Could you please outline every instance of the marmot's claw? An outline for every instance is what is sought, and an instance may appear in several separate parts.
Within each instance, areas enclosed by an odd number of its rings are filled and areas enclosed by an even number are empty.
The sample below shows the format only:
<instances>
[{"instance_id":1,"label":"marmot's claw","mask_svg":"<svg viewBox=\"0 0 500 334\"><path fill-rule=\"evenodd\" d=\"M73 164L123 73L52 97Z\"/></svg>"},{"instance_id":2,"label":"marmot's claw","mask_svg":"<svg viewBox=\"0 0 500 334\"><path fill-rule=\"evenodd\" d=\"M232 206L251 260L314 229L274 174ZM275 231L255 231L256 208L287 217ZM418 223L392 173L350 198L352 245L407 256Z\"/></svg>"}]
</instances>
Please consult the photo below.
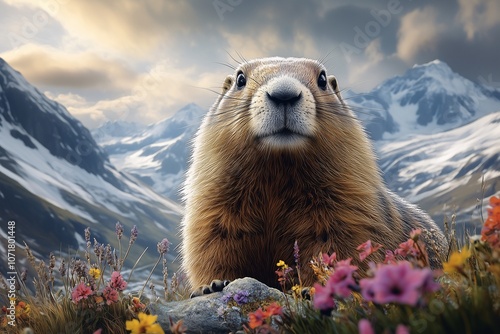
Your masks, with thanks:
<instances>
[{"instance_id":1,"label":"marmot's claw","mask_svg":"<svg viewBox=\"0 0 500 334\"><path fill-rule=\"evenodd\" d=\"M312 300L311 295L311 287L304 287L303 289L302 287L301 294L302 298L304 298L306 300Z\"/></svg>"},{"instance_id":2,"label":"marmot's claw","mask_svg":"<svg viewBox=\"0 0 500 334\"><path fill-rule=\"evenodd\" d=\"M210 285L210 288L211 292L218 292L223 290L223 288L227 286L230 282L229 280L213 280Z\"/></svg>"},{"instance_id":3,"label":"marmot's claw","mask_svg":"<svg viewBox=\"0 0 500 334\"><path fill-rule=\"evenodd\" d=\"M205 285L201 286L192 291L190 298L192 298L202 296L202 295L211 293L210 288L208 285Z\"/></svg>"},{"instance_id":4,"label":"marmot's claw","mask_svg":"<svg viewBox=\"0 0 500 334\"><path fill-rule=\"evenodd\" d=\"M205 285L201 286L196 289L191 293L190 298L198 297L200 296L222 291L230 282L229 280L214 280L209 284L211 285Z\"/></svg>"}]
</instances>

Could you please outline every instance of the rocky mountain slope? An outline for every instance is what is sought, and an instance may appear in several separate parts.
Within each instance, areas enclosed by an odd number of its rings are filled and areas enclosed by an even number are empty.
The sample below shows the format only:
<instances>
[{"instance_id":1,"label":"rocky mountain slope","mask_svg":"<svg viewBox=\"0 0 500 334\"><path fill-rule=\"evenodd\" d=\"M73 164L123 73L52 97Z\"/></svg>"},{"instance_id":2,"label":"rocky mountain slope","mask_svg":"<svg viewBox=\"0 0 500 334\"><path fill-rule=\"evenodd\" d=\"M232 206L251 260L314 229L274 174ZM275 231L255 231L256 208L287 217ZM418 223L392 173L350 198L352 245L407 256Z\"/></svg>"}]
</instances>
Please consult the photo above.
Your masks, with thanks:
<instances>
[{"instance_id":1,"label":"rocky mountain slope","mask_svg":"<svg viewBox=\"0 0 500 334\"><path fill-rule=\"evenodd\" d=\"M118 121L107 123L92 132L94 137L110 156L111 162L122 170L127 172L139 178L159 193L167 196L172 199L179 200L179 193L184 177L190 153L190 142L197 130L206 111L194 104L190 104L176 112L174 116L142 128L135 124ZM135 132L128 131L134 127L138 127Z\"/></svg>"},{"instance_id":2,"label":"rocky mountain slope","mask_svg":"<svg viewBox=\"0 0 500 334\"><path fill-rule=\"evenodd\" d=\"M85 227L90 226L93 234L100 242L116 244L115 225L117 221L124 225L127 234L134 224L138 226L140 237L131 257L134 262L145 247L153 248L143 260L150 263L156 255L156 243L166 236L175 246L179 242L178 231L181 209L179 205L161 196L132 176L117 170L109 160L107 153L96 144L89 131L61 105L49 99L30 84L4 61L0 58L0 217L2 237L6 237L5 230L8 221L16 221L16 242L20 248L26 241L34 252L46 259L50 251L77 249L84 246L83 232ZM6 243L0 243L0 253L5 259ZM0 266L7 265L3 261ZM172 252L171 259L176 255Z\"/></svg>"},{"instance_id":3,"label":"rocky mountain slope","mask_svg":"<svg viewBox=\"0 0 500 334\"><path fill-rule=\"evenodd\" d=\"M481 213L481 199L490 197L500 191L500 110L482 117L468 124L451 130L425 135L420 134L404 140L377 143L380 159L380 165L388 186L410 201L417 203L430 213L437 222L442 223L446 215L449 219L455 213L458 222L465 223L469 227L477 227L479 232L482 224Z\"/></svg>"}]
</instances>

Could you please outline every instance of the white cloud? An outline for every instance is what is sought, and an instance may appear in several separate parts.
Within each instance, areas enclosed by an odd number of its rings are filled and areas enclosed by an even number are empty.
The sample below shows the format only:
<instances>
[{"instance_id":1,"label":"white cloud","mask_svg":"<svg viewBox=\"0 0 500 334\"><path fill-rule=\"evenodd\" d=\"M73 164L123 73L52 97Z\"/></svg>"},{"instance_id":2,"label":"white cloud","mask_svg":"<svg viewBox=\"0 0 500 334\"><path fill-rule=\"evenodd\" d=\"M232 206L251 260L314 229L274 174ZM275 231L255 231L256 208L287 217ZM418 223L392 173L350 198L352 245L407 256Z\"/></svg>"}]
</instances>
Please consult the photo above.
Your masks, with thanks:
<instances>
[{"instance_id":1,"label":"white cloud","mask_svg":"<svg viewBox=\"0 0 500 334\"><path fill-rule=\"evenodd\" d=\"M189 26L186 22L193 19L195 14L191 5L186 1L175 2L159 0L140 1L132 0L109 1L93 0L78 1L70 0L3 0L12 6L19 7L26 6L32 9L37 8L45 11L58 21L73 38L82 40L91 45L99 45L102 49L117 50L141 57L146 57L161 43L175 39L177 35L190 30Z\"/></svg>"},{"instance_id":2,"label":"white cloud","mask_svg":"<svg viewBox=\"0 0 500 334\"><path fill-rule=\"evenodd\" d=\"M178 68L173 61L165 60L153 66L148 72L141 75L134 86L129 89L128 93L114 99L106 99L93 103L76 94L61 94L57 95L49 93L47 95L67 107L68 111L83 122L88 128L94 128L109 120L119 119L147 124L155 122L170 116L174 112L185 105L194 102L207 109L215 101L216 95L207 89L210 89L218 93L228 71L223 67L221 71L200 73L194 68Z\"/></svg>"},{"instance_id":3,"label":"white cloud","mask_svg":"<svg viewBox=\"0 0 500 334\"><path fill-rule=\"evenodd\" d=\"M21 47L4 53L2 56L9 64L24 75L33 84L45 87L63 87L69 89L75 88L82 89L102 89L110 91L123 91L131 88L137 79L137 74L125 64L115 59L104 59L97 55L89 52L71 53L56 49L52 47L44 46L33 44L26 44Z\"/></svg>"},{"instance_id":4,"label":"white cloud","mask_svg":"<svg viewBox=\"0 0 500 334\"><path fill-rule=\"evenodd\" d=\"M370 62L377 62L383 59L384 55L382 51L381 50L381 42L380 38L378 38L370 42L370 44L366 47L365 51L365 55L366 55Z\"/></svg>"},{"instance_id":5,"label":"white cloud","mask_svg":"<svg viewBox=\"0 0 500 334\"><path fill-rule=\"evenodd\" d=\"M398 34L397 53L399 57L409 63L413 63L417 54L423 50L426 50L435 48L437 40L440 34L446 30L446 26L438 21L438 14L435 8L428 6L421 9L417 9L405 15L401 20L401 25Z\"/></svg>"},{"instance_id":6,"label":"white cloud","mask_svg":"<svg viewBox=\"0 0 500 334\"><path fill-rule=\"evenodd\" d=\"M363 58L358 58L354 59L349 74L348 80L351 85L348 87L358 92L368 91L381 82L378 81L380 77L396 75L401 74L401 72L406 66L396 54L386 55L381 51L381 39L377 38L370 42L370 43L364 50Z\"/></svg>"},{"instance_id":7,"label":"white cloud","mask_svg":"<svg viewBox=\"0 0 500 334\"><path fill-rule=\"evenodd\" d=\"M463 25L463 28L466 33L469 40L474 38L475 35L479 33L483 33L500 24L500 1L496 0L459 0L459 12L457 18L459 22Z\"/></svg>"},{"instance_id":8,"label":"white cloud","mask_svg":"<svg viewBox=\"0 0 500 334\"><path fill-rule=\"evenodd\" d=\"M338 1L334 4L329 0L268 2L263 0L244 1L220 19L211 1L119 0L0 0L0 31L22 32L23 22L35 23L36 14L44 9L51 18L46 24L42 23L36 36L23 42L21 47L5 52L2 56L41 90L49 91L73 113L90 124L116 118L153 122L165 117L186 103L195 102L208 109L216 96L202 88L212 89L218 93L225 76L232 70L214 63L227 61L235 65L224 52L234 55L239 53L248 59L273 55L318 58L326 56L328 69L339 78L342 87L351 87L358 91L367 90L389 76L400 73L406 66L440 58L454 66L457 72L469 71L469 76L478 76L478 68L483 69L482 75L497 77L495 51L493 27L500 17L498 0L475 0L434 4L426 7L420 2L409 2L391 23L362 47L355 46L358 52L349 57L338 47L341 41L353 42L351 36L356 25L363 28L374 19L370 8L386 9L387 1ZM490 52L481 51L480 60L470 61L471 50L491 50ZM9 42L5 34L0 39L1 50L8 50ZM487 36L482 39L467 40L464 31L470 36ZM467 55L459 51L469 49ZM34 45L38 43L51 46Z\"/></svg>"},{"instance_id":9,"label":"white cloud","mask_svg":"<svg viewBox=\"0 0 500 334\"><path fill-rule=\"evenodd\" d=\"M275 55L281 50L286 47L283 40L279 35L277 31L271 27L266 28L268 29L256 29L253 33L246 35L239 33L234 33L229 30L225 31L221 31L221 33L229 45L229 51L236 51L238 52L247 59L263 57ZM252 37L248 38L250 34Z\"/></svg>"},{"instance_id":10,"label":"white cloud","mask_svg":"<svg viewBox=\"0 0 500 334\"><path fill-rule=\"evenodd\" d=\"M309 34L304 32L299 29L294 32L293 52L304 57L315 58L320 58L323 56L320 52L317 47L315 38ZM332 50L325 50L326 54Z\"/></svg>"}]
</instances>

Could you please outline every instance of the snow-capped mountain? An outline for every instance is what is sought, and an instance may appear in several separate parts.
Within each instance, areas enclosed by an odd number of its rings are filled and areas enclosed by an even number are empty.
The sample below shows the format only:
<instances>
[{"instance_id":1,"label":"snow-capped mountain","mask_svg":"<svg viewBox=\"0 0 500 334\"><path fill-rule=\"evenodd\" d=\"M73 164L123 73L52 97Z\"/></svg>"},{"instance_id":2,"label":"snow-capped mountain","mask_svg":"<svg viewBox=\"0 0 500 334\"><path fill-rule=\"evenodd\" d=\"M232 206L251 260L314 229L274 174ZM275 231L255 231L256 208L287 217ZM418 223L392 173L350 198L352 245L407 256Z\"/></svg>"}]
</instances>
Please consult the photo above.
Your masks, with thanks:
<instances>
[{"instance_id":1,"label":"snow-capped mountain","mask_svg":"<svg viewBox=\"0 0 500 334\"><path fill-rule=\"evenodd\" d=\"M144 126L138 123L119 120L112 121L107 121L101 126L97 129L91 131L93 137L97 142L106 143L115 140L134 135L143 130Z\"/></svg>"},{"instance_id":2,"label":"snow-capped mountain","mask_svg":"<svg viewBox=\"0 0 500 334\"><path fill-rule=\"evenodd\" d=\"M171 117L141 129L134 134L127 134L123 131L119 131L114 135L102 136L110 126L109 122L92 132L99 144L109 153L111 162L122 170L134 175L152 187L156 192L178 200L180 186L183 181L189 155L190 147L189 143L197 130L206 111L194 104L189 104L178 111ZM119 125L121 130L124 127Z\"/></svg>"},{"instance_id":3,"label":"snow-capped mountain","mask_svg":"<svg viewBox=\"0 0 500 334\"><path fill-rule=\"evenodd\" d=\"M174 243L178 243L177 225L180 219L181 207L175 203L159 195L133 177L119 171L110 163L107 153L96 144L89 131L77 120L71 116L63 106L49 99L30 84L4 61L0 58L0 217L2 237L6 237L6 221L16 221L16 241L21 248L25 240L34 252L46 258L50 251L77 249L84 244L83 233L85 227L90 226L93 234L100 242L109 242L113 245L116 238L114 234L115 224L119 220L129 232L133 225L138 225L140 236L135 252L141 252L145 246L155 247L157 242L166 237ZM0 254L6 254L6 244L1 243Z\"/></svg>"},{"instance_id":4,"label":"snow-capped mountain","mask_svg":"<svg viewBox=\"0 0 500 334\"><path fill-rule=\"evenodd\" d=\"M434 216L437 222L441 224L443 215L455 213L447 210L451 207L460 208L462 214L469 213L481 188L476 184L483 174L490 194L498 190L498 160L500 149L498 125L494 113L500 110L500 91L470 81L453 72L445 63L437 60L423 65L416 65L404 74L389 79L368 93L358 94L348 91L343 93L346 101L360 118L375 144L385 179L391 189L417 203ZM133 135L118 135L113 138L97 140L110 155L111 161L119 168L140 177L161 193L176 199L183 179L189 154L189 142L201 122L204 111L193 105L189 105L178 112L174 117L149 126ZM97 138L100 131L105 128L101 128L93 132ZM449 161L440 163L442 157L449 157Z\"/></svg>"},{"instance_id":5,"label":"snow-capped mountain","mask_svg":"<svg viewBox=\"0 0 500 334\"><path fill-rule=\"evenodd\" d=\"M379 143L378 148L381 168L384 172L384 177L389 187L411 201L419 204L429 212L438 222L442 222L444 216L457 215L458 221L480 226L481 222L479 218L480 210L475 210L479 200L490 197L500 191L500 111L484 116L469 124L448 131L427 135L417 135L411 138L399 141Z\"/></svg>"},{"instance_id":6,"label":"snow-capped mountain","mask_svg":"<svg viewBox=\"0 0 500 334\"><path fill-rule=\"evenodd\" d=\"M355 94L347 91L348 102L364 124L373 140L399 138L415 134L431 134L451 129L470 122L494 111L500 110L500 91L489 87L478 84L464 78L452 71L446 63L437 60L421 65L416 65L401 76L394 77L384 82L366 94Z\"/></svg>"}]
</instances>

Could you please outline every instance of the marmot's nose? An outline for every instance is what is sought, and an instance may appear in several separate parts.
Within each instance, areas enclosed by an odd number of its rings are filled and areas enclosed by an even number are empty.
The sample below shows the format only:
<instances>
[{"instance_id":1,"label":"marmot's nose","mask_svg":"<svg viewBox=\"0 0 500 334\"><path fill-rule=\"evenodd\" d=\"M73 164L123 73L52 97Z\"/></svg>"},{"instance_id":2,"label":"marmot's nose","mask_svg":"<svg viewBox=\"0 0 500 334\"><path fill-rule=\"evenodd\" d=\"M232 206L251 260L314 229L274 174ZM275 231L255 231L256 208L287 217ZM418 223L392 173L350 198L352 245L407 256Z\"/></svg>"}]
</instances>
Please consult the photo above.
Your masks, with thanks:
<instances>
[{"instance_id":1,"label":"marmot's nose","mask_svg":"<svg viewBox=\"0 0 500 334\"><path fill-rule=\"evenodd\" d=\"M277 85L276 84L271 87L267 91L267 96L274 104L279 105L283 104L292 106L298 102L302 96L300 89L294 85L289 83L284 82Z\"/></svg>"}]
</instances>

